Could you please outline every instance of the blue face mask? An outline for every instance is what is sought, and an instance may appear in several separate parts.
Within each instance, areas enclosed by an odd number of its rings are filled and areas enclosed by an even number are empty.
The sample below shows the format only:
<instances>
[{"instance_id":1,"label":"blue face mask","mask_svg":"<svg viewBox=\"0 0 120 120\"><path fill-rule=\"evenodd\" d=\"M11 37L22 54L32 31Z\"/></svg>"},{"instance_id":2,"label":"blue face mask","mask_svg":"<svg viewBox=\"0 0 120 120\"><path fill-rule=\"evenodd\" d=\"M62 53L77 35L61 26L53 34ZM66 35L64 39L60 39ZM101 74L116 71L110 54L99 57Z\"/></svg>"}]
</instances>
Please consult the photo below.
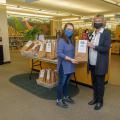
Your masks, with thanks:
<instances>
[{"instance_id":1,"label":"blue face mask","mask_svg":"<svg viewBox=\"0 0 120 120\"><path fill-rule=\"evenodd\" d=\"M73 35L73 30L69 30L67 29L64 31L66 36L69 38Z\"/></svg>"}]
</instances>

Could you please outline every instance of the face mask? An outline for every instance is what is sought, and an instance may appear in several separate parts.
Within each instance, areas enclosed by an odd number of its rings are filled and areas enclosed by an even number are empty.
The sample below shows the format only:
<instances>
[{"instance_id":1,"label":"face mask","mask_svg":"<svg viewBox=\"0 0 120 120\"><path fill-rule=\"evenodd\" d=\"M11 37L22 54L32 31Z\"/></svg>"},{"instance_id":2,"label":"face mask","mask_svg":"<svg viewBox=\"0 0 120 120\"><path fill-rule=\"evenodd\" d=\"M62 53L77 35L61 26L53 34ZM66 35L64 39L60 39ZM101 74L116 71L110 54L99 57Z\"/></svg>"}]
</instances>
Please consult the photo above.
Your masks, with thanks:
<instances>
[{"instance_id":1,"label":"face mask","mask_svg":"<svg viewBox=\"0 0 120 120\"><path fill-rule=\"evenodd\" d=\"M100 29L103 25L103 23L94 23L94 27L97 29Z\"/></svg>"},{"instance_id":2,"label":"face mask","mask_svg":"<svg viewBox=\"0 0 120 120\"><path fill-rule=\"evenodd\" d=\"M64 30L65 34L68 38L72 36L73 35L73 31L71 30L65 30L65 32Z\"/></svg>"}]
</instances>

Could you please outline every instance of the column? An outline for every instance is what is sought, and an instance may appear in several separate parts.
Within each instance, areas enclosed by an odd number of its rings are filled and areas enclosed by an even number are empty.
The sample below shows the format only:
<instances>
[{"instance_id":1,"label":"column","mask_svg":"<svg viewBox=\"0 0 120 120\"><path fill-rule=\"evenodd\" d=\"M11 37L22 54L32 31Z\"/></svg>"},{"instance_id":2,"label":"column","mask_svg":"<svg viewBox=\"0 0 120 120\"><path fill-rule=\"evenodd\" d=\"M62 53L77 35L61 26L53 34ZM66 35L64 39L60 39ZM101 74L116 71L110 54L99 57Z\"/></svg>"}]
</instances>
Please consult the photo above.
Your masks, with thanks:
<instances>
[{"instance_id":1,"label":"column","mask_svg":"<svg viewBox=\"0 0 120 120\"><path fill-rule=\"evenodd\" d=\"M6 6L5 5L1 5L0 3L0 36L2 37L2 41L0 41L0 44L3 45L3 49L4 59L4 63L9 62L10 62L10 57L9 44L8 29L7 17L7 13Z\"/></svg>"},{"instance_id":2,"label":"column","mask_svg":"<svg viewBox=\"0 0 120 120\"><path fill-rule=\"evenodd\" d=\"M57 30L61 30L62 28L62 22L61 18L53 18L55 19L51 20L51 36L56 36L56 32Z\"/></svg>"}]
</instances>

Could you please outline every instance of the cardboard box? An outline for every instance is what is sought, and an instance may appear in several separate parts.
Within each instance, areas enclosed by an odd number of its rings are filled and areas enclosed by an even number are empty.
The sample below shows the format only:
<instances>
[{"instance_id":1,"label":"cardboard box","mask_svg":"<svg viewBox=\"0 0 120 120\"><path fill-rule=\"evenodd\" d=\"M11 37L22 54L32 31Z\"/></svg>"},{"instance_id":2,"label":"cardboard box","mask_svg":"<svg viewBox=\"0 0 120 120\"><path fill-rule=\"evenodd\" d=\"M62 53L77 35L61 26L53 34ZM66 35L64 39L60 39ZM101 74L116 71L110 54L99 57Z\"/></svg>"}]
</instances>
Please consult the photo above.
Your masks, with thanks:
<instances>
[{"instance_id":1,"label":"cardboard box","mask_svg":"<svg viewBox=\"0 0 120 120\"><path fill-rule=\"evenodd\" d=\"M78 40L76 41L75 50L75 59L79 62L87 62L88 60L88 52L87 41L85 40Z\"/></svg>"}]
</instances>

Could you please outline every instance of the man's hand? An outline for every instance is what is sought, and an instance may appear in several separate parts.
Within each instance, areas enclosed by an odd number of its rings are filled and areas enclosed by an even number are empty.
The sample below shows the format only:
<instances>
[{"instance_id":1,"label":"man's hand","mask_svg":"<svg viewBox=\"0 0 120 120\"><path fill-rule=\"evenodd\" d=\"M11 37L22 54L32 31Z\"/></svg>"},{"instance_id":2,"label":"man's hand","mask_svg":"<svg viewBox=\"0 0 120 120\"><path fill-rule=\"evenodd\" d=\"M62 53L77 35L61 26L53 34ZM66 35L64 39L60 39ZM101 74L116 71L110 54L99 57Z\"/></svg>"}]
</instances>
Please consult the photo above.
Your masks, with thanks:
<instances>
[{"instance_id":1,"label":"man's hand","mask_svg":"<svg viewBox=\"0 0 120 120\"><path fill-rule=\"evenodd\" d=\"M88 42L88 44L87 44L89 48L93 48L94 50L95 46L92 44L94 43Z\"/></svg>"}]
</instances>

